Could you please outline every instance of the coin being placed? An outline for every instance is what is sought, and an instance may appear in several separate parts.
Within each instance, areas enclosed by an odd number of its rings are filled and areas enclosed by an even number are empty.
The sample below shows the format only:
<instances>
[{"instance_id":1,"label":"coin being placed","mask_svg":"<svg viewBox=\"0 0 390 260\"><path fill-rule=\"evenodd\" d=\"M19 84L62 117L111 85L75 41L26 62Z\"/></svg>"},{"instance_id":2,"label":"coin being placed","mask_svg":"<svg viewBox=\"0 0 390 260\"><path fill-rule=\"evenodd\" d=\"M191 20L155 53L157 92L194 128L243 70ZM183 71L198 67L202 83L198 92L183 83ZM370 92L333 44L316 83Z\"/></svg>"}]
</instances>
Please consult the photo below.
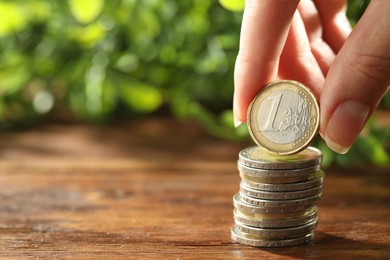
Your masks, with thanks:
<instances>
[{"instance_id":1,"label":"coin being placed","mask_svg":"<svg viewBox=\"0 0 390 260\"><path fill-rule=\"evenodd\" d=\"M280 155L286 155L296 153L306 148L318 132L319 122L319 107L315 97L311 90L299 82L288 80L276 81L268 85L255 97L250 106L248 112L248 120L247 118L249 132L256 144L265 148L272 153Z\"/></svg>"}]
</instances>

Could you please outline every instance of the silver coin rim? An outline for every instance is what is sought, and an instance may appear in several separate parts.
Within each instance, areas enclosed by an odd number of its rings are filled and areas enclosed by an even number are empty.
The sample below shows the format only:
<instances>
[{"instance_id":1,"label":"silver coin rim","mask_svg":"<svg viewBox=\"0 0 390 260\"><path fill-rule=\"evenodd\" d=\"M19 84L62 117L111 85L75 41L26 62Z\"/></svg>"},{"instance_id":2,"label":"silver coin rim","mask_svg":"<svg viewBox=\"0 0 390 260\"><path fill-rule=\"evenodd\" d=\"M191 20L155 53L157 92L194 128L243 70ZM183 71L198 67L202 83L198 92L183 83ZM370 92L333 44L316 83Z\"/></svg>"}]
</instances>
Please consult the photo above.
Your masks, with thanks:
<instances>
[{"instance_id":1,"label":"silver coin rim","mask_svg":"<svg viewBox=\"0 0 390 260\"><path fill-rule=\"evenodd\" d=\"M236 220L248 226L262 228L282 228L303 225L310 222L314 220L318 220L317 207L313 206L313 212L308 215L303 216L301 217L281 219L274 220L255 219L248 216L246 216L242 214L236 209L233 210L233 215L235 222Z\"/></svg>"},{"instance_id":2,"label":"silver coin rim","mask_svg":"<svg viewBox=\"0 0 390 260\"><path fill-rule=\"evenodd\" d=\"M308 189L319 186L324 185L324 182L325 172L321 170L316 173L316 175L313 179L306 181L294 183L277 184L275 183L260 183L249 180L241 179L241 181L245 183L248 187L250 187L254 189L266 191L279 191L296 191Z\"/></svg>"},{"instance_id":3,"label":"silver coin rim","mask_svg":"<svg viewBox=\"0 0 390 260\"><path fill-rule=\"evenodd\" d=\"M304 198L287 200L281 199L283 200L275 200L261 199L253 198L244 194L240 192L238 192L240 196L240 200L244 203L246 203L251 206L261 207L266 208L272 208L276 207L280 208L300 206L309 205L313 205L318 202L321 198L322 196L322 192L317 195L312 196ZM262 207L259 203L263 204Z\"/></svg>"},{"instance_id":4,"label":"silver coin rim","mask_svg":"<svg viewBox=\"0 0 390 260\"><path fill-rule=\"evenodd\" d=\"M276 200L285 200L298 199L305 198L317 195L323 191L323 185L318 186L310 189L295 191L276 191L278 192L270 191L266 191L254 189L248 186L243 182L241 180L240 185L240 193L243 192L244 194L253 198L261 199Z\"/></svg>"},{"instance_id":5,"label":"silver coin rim","mask_svg":"<svg viewBox=\"0 0 390 260\"><path fill-rule=\"evenodd\" d=\"M265 149L258 146L252 146L244 149L239 152L238 162L249 167L258 169L279 170L284 170L304 168L320 165L322 161L322 155L321 151L316 148L311 146L307 147L304 151L308 150L312 152L317 155L307 159L303 159L291 162L275 161L262 161L258 158L257 160L248 158L245 154L254 149ZM272 156L283 158L283 156L278 156L274 155Z\"/></svg>"},{"instance_id":6,"label":"silver coin rim","mask_svg":"<svg viewBox=\"0 0 390 260\"><path fill-rule=\"evenodd\" d=\"M233 196L233 206L241 211L247 212L251 214L283 214L294 213L303 212L314 206L309 204L292 207L273 207L267 208L263 207L259 207L248 204L245 203L240 200L240 196L238 192Z\"/></svg>"},{"instance_id":7,"label":"silver coin rim","mask_svg":"<svg viewBox=\"0 0 390 260\"><path fill-rule=\"evenodd\" d=\"M318 172L321 168L319 164L314 166L304 168L292 169L280 169L276 170L262 169L252 168L239 162L238 161L237 166L238 171L250 176L261 178L275 178L296 177L306 177L311 175L314 173Z\"/></svg>"},{"instance_id":8,"label":"silver coin rim","mask_svg":"<svg viewBox=\"0 0 390 260\"><path fill-rule=\"evenodd\" d=\"M239 172L240 178L259 183L278 184L284 184L302 182L307 181L314 178L314 177L316 173L309 174L306 176L285 176L278 178L263 178L246 175L245 173Z\"/></svg>"},{"instance_id":9,"label":"silver coin rim","mask_svg":"<svg viewBox=\"0 0 390 260\"><path fill-rule=\"evenodd\" d=\"M278 228L261 228L249 226L239 222L235 222L236 226L241 233L247 234L251 236L257 237L261 239L266 238L273 239L292 238L299 237L305 234L311 233L315 230L316 226L317 228L318 220L316 219L306 224L292 227Z\"/></svg>"},{"instance_id":10,"label":"silver coin rim","mask_svg":"<svg viewBox=\"0 0 390 260\"><path fill-rule=\"evenodd\" d=\"M306 236L296 238L292 239L276 240L269 240L257 239L252 237L248 237L244 234L240 234L235 230L235 226L233 226L231 230L231 239L236 242L242 244L255 247L271 248L296 246L306 244L310 242L314 239L314 232L306 235Z\"/></svg>"}]
</instances>

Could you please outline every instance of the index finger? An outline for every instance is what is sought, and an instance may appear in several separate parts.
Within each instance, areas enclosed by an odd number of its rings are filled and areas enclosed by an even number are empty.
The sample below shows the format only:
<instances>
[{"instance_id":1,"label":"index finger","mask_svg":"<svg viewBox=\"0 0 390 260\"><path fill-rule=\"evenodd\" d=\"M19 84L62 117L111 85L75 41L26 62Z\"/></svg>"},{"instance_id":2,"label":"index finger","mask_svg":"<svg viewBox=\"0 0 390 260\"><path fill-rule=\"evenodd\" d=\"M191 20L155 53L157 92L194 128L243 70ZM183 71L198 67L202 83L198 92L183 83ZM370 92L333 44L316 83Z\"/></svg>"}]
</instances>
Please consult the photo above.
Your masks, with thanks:
<instances>
[{"instance_id":1,"label":"index finger","mask_svg":"<svg viewBox=\"0 0 390 260\"><path fill-rule=\"evenodd\" d=\"M282 51L286 40L292 19L300 0L273 0L271 1L247 0L244 12L241 30L240 45L239 52L236 60L234 77L235 85L235 90L233 103L235 118L235 122L245 122L248 106L257 92L268 83L276 78L279 60Z\"/></svg>"}]
</instances>

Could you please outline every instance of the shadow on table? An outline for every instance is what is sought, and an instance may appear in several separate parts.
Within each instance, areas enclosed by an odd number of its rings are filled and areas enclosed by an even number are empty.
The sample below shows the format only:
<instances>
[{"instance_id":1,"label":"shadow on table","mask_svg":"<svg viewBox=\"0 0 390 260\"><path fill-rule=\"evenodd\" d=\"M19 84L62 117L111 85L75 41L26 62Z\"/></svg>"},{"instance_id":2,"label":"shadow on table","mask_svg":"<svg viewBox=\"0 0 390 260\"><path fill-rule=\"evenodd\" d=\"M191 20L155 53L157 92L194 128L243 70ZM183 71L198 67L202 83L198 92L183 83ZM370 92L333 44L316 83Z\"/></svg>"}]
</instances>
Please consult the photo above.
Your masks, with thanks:
<instances>
[{"instance_id":1,"label":"shadow on table","mask_svg":"<svg viewBox=\"0 0 390 260\"><path fill-rule=\"evenodd\" d=\"M333 257L335 259L360 259L364 258L371 259L389 259L390 255L390 245L376 243L365 241L354 240L321 232L316 232L314 241L308 245L286 248L281 248L265 249L265 251L277 255L294 258L305 259L321 259Z\"/></svg>"}]
</instances>

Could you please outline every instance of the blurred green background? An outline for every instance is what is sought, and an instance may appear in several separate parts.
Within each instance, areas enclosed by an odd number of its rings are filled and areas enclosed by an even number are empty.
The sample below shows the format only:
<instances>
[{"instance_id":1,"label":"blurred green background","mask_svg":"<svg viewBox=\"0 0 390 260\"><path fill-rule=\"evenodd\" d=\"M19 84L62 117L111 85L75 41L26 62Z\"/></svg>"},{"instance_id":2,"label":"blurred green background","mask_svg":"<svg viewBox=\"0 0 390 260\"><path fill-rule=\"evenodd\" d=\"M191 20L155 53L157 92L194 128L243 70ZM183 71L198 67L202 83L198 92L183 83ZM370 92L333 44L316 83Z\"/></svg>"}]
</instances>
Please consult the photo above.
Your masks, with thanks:
<instances>
[{"instance_id":1,"label":"blurred green background","mask_svg":"<svg viewBox=\"0 0 390 260\"><path fill-rule=\"evenodd\" d=\"M4 130L34 125L49 117L70 118L88 122L107 123L114 119L130 118L167 113L177 119L195 119L211 135L231 140L248 140L249 136L245 125L234 129L231 108L233 89L233 69L238 47L240 26L244 0L197 1L179 0L80 0L55 1L49 0L10 1L0 0L0 128ZM360 137L349 153L343 156L332 153L320 139L315 140L315 145L323 151L325 156L325 166L335 163L342 166L360 163L370 163L376 165L390 165L389 151L390 129L380 126L373 119L369 122L365 138ZM347 13L352 24L356 23L370 1L364 0L350 0ZM390 94L381 103L381 109L390 109Z\"/></svg>"}]
</instances>

